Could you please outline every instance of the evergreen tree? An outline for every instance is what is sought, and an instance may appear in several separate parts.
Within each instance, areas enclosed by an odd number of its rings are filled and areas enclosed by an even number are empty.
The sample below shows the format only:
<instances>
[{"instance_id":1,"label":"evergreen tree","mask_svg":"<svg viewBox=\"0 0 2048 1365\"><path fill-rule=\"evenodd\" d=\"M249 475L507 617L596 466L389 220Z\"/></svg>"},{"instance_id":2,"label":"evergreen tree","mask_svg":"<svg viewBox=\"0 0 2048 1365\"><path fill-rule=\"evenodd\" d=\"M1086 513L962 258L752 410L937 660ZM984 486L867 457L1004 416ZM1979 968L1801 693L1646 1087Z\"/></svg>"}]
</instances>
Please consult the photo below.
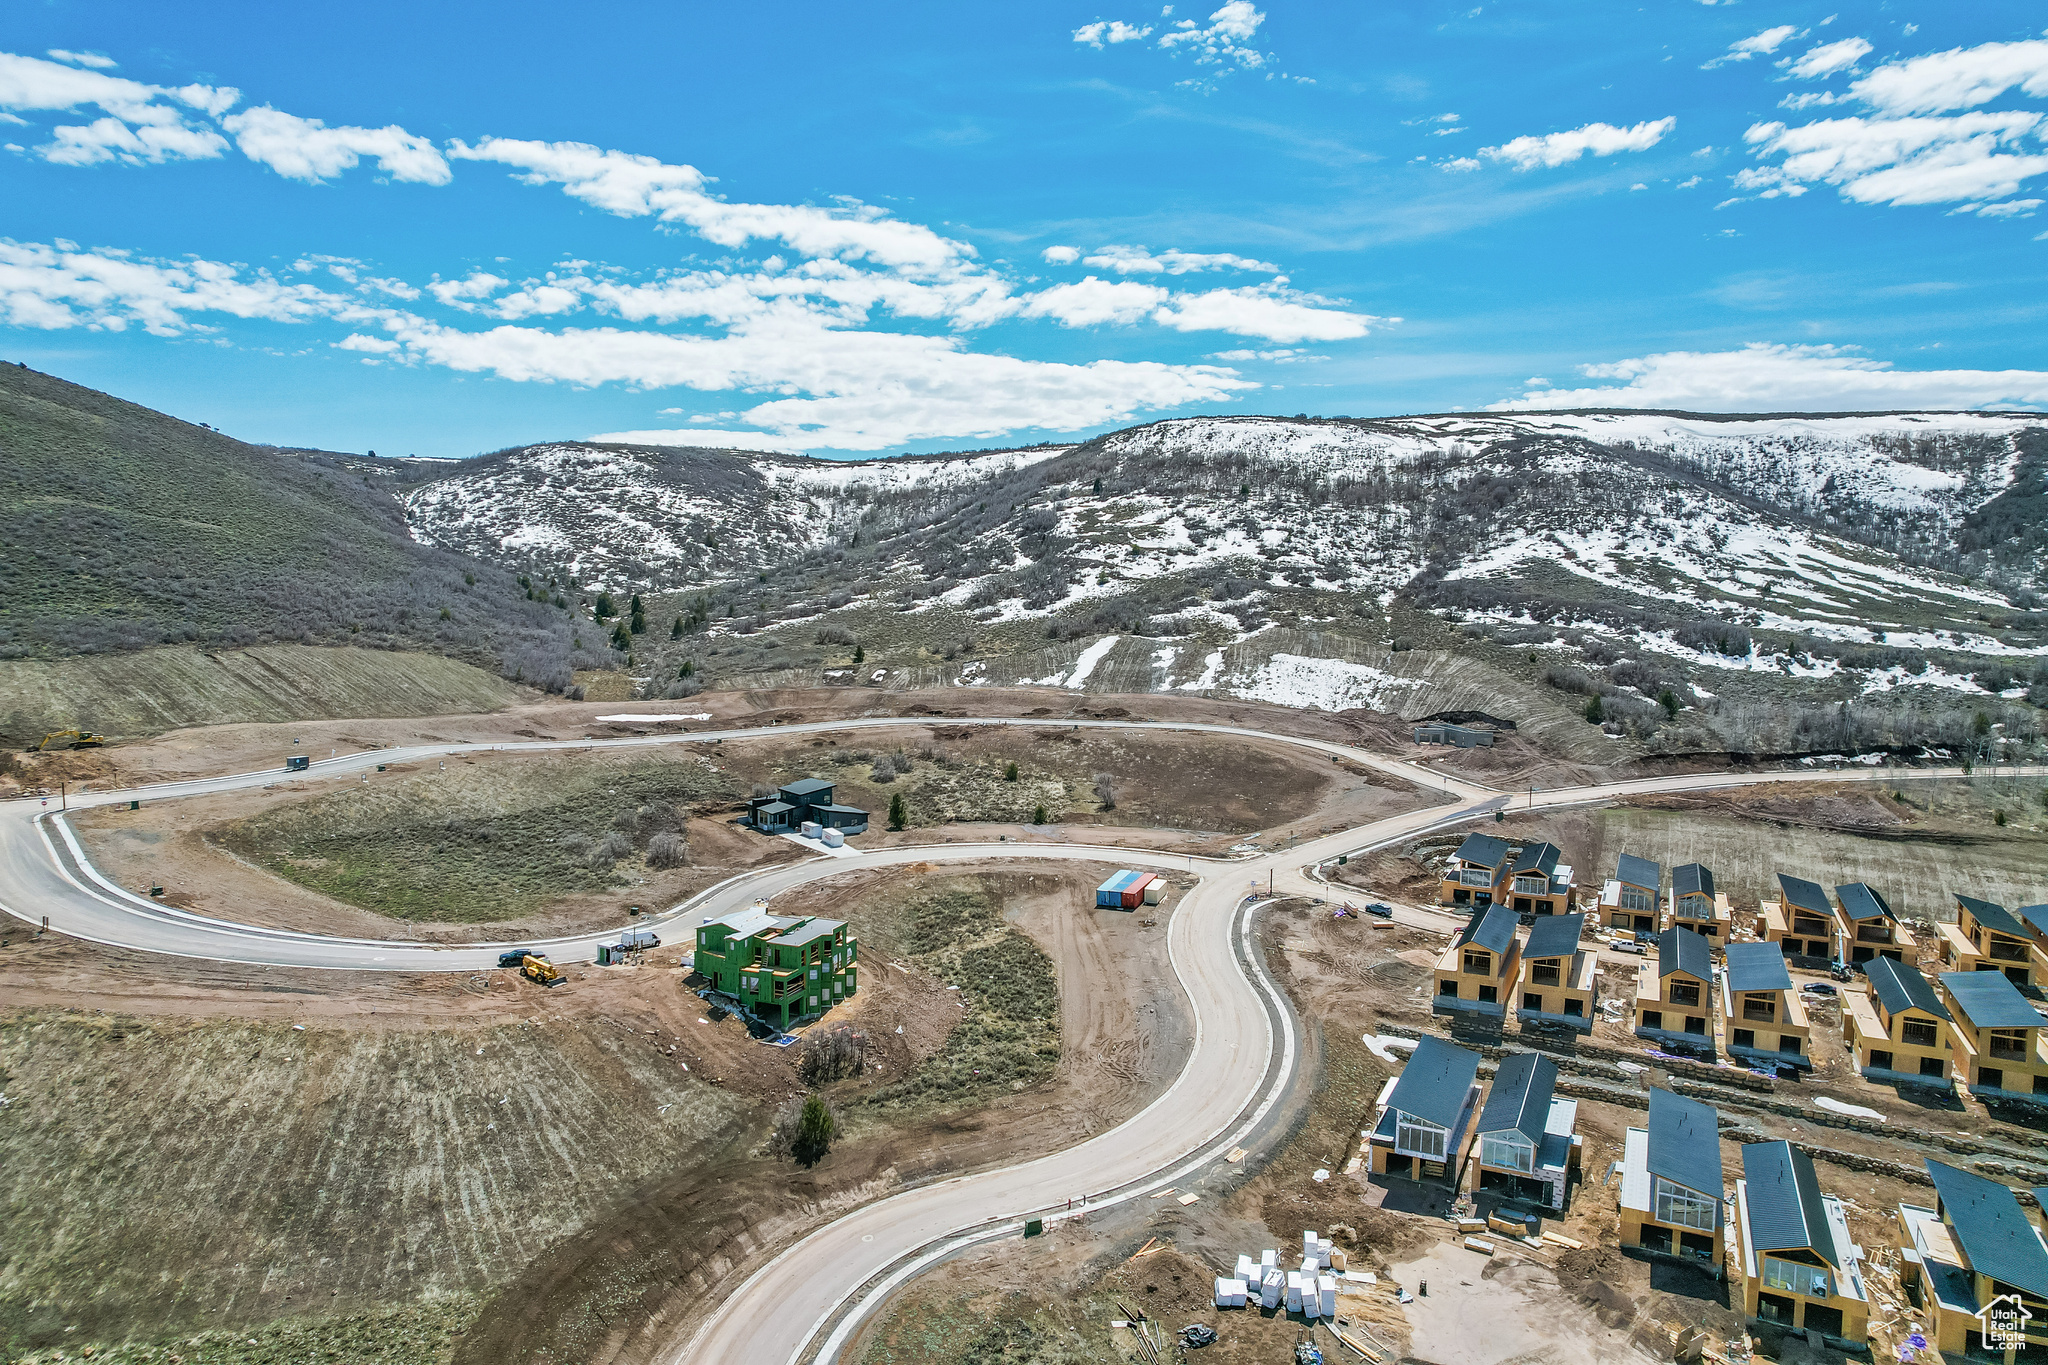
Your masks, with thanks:
<instances>
[{"instance_id":1,"label":"evergreen tree","mask_svg":"<svg viewBox=\"0 0 2048 1365\"><path fill-rule=\"evenodd\" d=\"M828 1154L831 1141L837 1134L836 1121L820 1096L813 1092L804 1102L796 1136L791 1149L793 1158L804 1167L811 1167Z\"/></svg>"},{"instance_id":2,"label":"evergreen tree","mask_svg":"<svg viewBox=\"0 0 2048 1365\"><path fill-rule=\"evenodd\" d=\"M682 663L678 674L679 678L688 678L692 676L695 670L693 661L689 659L685 659Z\"/></svg>"},{"instance_id":3,"label":"evergreen tree","mask_svg":"<svg viewBox=\"0 0 2048 1365\"><path fill-rule=\"evenodd\" d=\"M1666 712L1668 717L1675 719L1680 709L1680 703L1673 689L1666 688L1659 692L1657 699Z\"/></svg>"},{"instance_id":4,"label":"evergreen tree","mask_svg":"<svg viewBox=\"0 0 2048 1365\"><path fill-rule=\"evenodd\" d=\"M1596 694L1589 699L1584 709L1584 717L1588 723L1599 724L1605 720L1605 713L1601 697Z\"/></svg>"},{"instance_id":5,"label":"evergreen tree","mask_svg":"<svg viewBox=\"0 0 2048 1365\"><path fill-rule=\"evenodd\" d=\"M1034 809L1032 824L1037 825L1045 825L1048 821L1048 812L1045 805L1041 804Z\"/></svg>"},{"instance_id":6,"label":"evergreen tree","mask_svg":"<svg viewBox=\"0 0 2048 1365\"><path fill-rule=\"evenodd\" d=\"M644 606L640 597L637 593L631 596L630 605L630 632L637 635L646 632L646 622Z\"/></svg>"},{"instance_id":7,"label":"evergreen tree","mask_svg":"<svg viewBox=\"0 0 2048 1365\"><path fill-rule=\"evenodd\" d=\"M621 653L629 652L631 648L631 638L623 622L614 626L611 641L613 649Z\"/></svg>"},{"instance_id":8,"label":"evergreen tree","mask_svg":"<svg viewBox=\"0 0 2048 1365\"><path fill-rule=\"evenodd\" d=\"M907 808L902 794L899 792L892 795L888 815L889 829L899 831L904 830L907 826Z\"/></svg>"},{"instance_id":9,"label":"evergreen tree","mask_svg":"<svg viewBox=\"0 0 2048 1365\"><path fill-rule=\"evenodd\" d=\"M617 615L616 604L609 591L600 591L592 611L594 616L599 621L605 621Z\"/></svg>"},{"instance_id":10,"label":"evergreen tree","mask_svg":"<svg viewBox=\"0 0 2048 1365\"><path fill-rule=\"evenodd\" d=\"M679 640L684 633L684 624L683 619L680 615L674 618L670 634L670 640Z\"/></svg>"},{"instance_id":11,"label":"evergreen tree","mask_svg":"<svg viewBox=\"0 0 2048 1365\"><path fill-rule=\"evenodd\" d=\"M1019 774L1018 764L1014 761L1010 761L1005 767L1003 776L1006 782L1018 782Z\"/></svg>"},{"instance_id":12,"label":"evergreen tree","mask_svg":"<svg viewBox=\"0 0 2048 1365\"><path fill-rule=\"evenodd\" d=\"M864 647L857 645L851 662L856 666L863 664L865 660Z\"/></svg>"}]
</instances>

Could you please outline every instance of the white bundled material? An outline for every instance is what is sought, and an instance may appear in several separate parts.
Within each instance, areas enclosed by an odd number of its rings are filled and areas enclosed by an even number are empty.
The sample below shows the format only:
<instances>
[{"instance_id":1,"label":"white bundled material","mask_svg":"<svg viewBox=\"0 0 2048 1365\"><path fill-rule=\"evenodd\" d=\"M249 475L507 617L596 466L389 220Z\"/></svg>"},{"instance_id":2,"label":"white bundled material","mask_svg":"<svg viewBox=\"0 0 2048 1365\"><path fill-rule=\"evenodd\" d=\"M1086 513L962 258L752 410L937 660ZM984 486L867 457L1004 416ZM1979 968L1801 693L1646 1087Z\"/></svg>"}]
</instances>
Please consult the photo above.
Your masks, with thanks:
<instances>
[{"instance_id":1,"label":"white bundled material","mask_svg":"<svg viewBox=\"0 0 2048 1365\"><path fill-rule=\"evenodd\" d=\"M1299 1272L1306 1282L1312 1283L1321 1269L1314 1257L1304 1257L1300 1267Z\"/></svg>"},{"instance_id":2,"label":"white bundled material","mask_svg":"<svg viewBox=\"0 0 2048 1365\"><path fill-rule=\"evenodd\" d=\"M1304 1231L1302 1235L1302 1254L1305 1259L1314 1258L1318 1251L1318 1234L1314 1231Z\"/></svg>"},{"instance_id":3,"label":"white bundled material","mask_svg":"<svg viewBox=\"0 0 2048 1365\"><path fill-rule=\"evenodd\" d=\"M1331 1239L1324 1237L1318 1237L1316 1254L1321 1268L1326 1269L1330 1267L1334 1248Z\"/></svg>"},{"instance_id":4,"label":"white bundled material","mask_svg":"<svg viewBox=\"0 0 2048 1365\"><path fill-rule=\"evenodd\" d=\"M1241 1279L1218 1277L1215 1282L1214 1305L1219 1308L1243 1308L1247 1306L1249 1289L1245 1281Z\"/></svg>"},{"instance_id":5,"label":"white bundled material","mask_svg":"<svg viewBox=\"0 0 2048 1365\"><path fill-rule=\"evenodd\" d=\"M1261 1304L1263 1308L1270 1309L1279 1307L1283 1296L1284 1280L1280 1271L1276 1268L1268 1268L1261 1281Z\"/></svg>"},{"instance_id":6,"label":"white bundled material","mask_svg":"<svg viewBox=\"0 0 2048 1365\"><path fill-rule=\"evenodd\" d=\"M1277 1251L1273 1249L1267 1249L1261 1253L1261 1263L1264 1268L1271 1269L1277 1267Z\"/></svg>"},{"instance_id":7,"label":"white bundled material","mask_svg":"<svg viewBox=\"0 0 2048 1365\"><path fill-rule=\"evenodd\" d=\"M1334 1276L1327 1274L1318 1277L1317 1291L1321 1316L1334 1318L1336 1311L1337 1282Z\"/></svg>"},{"instance_id":8,"label":"white bundled material","mask_svg":"<svg viewBox=\"0 0 2048 1365\"><path fill-rule=\"evenodd\" d=\"M1234 1273L1235 1278L1255 1283L1262 1279L1262 1268L1248 1255L1240 1254L1237 1260Z\"/></svg>"},{"instance_id":9,"label":"white bundled material","mask_svg":"<svg viewBox=\"0 0 2048 1365\"><path fill-rule=\"evenodd\" d=\"M1302 1277L1299 1272L1288 1272L1286 1281L1285 1302L1287 1310L1291 1312L1303 1310L1304 1294Z\"/></svg>"}]
</instances>

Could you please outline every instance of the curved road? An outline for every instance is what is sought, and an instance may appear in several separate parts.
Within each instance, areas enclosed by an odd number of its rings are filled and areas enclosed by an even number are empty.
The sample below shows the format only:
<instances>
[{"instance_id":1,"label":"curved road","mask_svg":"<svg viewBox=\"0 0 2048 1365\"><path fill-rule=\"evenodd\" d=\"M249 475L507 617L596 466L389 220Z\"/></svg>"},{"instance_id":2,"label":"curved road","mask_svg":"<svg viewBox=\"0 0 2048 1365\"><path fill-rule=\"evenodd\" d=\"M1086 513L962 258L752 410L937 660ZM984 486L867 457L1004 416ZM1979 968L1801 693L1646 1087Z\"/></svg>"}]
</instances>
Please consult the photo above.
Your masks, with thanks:
<instances>
[{"instance_id":1,"label":"curved road","mask_svg":"<svg viewBox=\"0 0 2048 1365\"><path fill-rule=\"evenodd\" d=\"M992 857L1098 861L1199 873L1169 922L1169 955L1196 1027L1190 1058L1169 1090L1134 1118L1075 1147L1008 1167L915 1189L861 1208L819 1229L758 1270L667 1361L778 1361L832 1359L865 1313L895 1285L964 1241L1015 1230L1021 1216L1101 1207L1180 1180L1258 1127L1288 1086L1296 1053L1292 1019L1251 951L1246 892L1284 876L1289 890L1323 892L1298 869L1503 809L1549 808L1652 793L1707 790L1780 781L1901 781L1960 775L1959 770L1863 771L1683 775L1511 794L1351 746L1224 725L945 717L944 724L1191 731L1288 743L1365 764L1453 800L1248 858L1228 860L1065 843L960 843L875 849L855 859L821 858L736 877L645 923L655 927L720 914L811 881L869 867ZM158 952L266 965L347 969L467 971L495 965L497 947L336 938L223 922L162 906L110 884L93 869L62 820L30 798L0 806L0 910L93 941ZM388 764L459 754L633 747L934 723L913 717L861 719L593 740L421 746L368 751L314 763L309 776L337 777ZM270 770L73 797L79 807L258 788L301 779ZM599 935L543 944L566 960L593 956ZM1415 916L1428 927L1442 928L1438 916ZM2048 769L2004 769L2031 777Z\"/></svg>"}]
</instances>

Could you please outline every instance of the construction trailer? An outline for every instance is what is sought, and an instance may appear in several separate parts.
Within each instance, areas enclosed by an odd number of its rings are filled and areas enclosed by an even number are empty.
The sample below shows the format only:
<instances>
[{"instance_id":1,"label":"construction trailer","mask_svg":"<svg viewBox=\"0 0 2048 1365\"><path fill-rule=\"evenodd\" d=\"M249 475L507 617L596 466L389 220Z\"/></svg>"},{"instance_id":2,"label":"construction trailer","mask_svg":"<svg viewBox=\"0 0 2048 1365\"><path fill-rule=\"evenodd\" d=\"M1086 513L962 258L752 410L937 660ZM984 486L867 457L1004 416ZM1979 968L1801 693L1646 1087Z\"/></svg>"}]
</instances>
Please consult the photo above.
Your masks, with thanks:
<instances>
[{"instance_id":1,"label":"construction trailer","mask_svg":"<svg viewBox=\"0 0 2048 1365\"><path fill-rule=\"evenodd\" d=\"M1158 904L1160 892L1150 889L1159 885L1159 879L1153 874L1121 869L1098 887L1096 906L1104 908L1134 909L1143 904Z\"/></svg>"}]
</instances>

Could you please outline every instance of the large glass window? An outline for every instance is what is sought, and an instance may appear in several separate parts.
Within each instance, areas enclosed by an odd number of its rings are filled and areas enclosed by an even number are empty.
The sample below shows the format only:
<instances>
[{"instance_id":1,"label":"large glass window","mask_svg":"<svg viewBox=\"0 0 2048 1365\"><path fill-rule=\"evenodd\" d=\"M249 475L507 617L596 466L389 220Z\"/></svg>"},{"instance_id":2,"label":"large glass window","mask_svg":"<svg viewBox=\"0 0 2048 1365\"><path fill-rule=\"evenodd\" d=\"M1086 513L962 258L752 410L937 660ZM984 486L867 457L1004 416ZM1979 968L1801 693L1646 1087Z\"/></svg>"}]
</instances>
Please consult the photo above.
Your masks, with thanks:
<instances>
[{"instance_id":1,"label":"large glass window","mask_svg":"<svg viewBox=\"0 0 2048 1365\"><path fill-rule=\"evenodd\" d=\"M1655 1180L1654 1215L1658 1221L1676 1226L1712 1231L1717 1227L1719 1202L1657 1176Z\"/></svg>"},{"instance_id":2,"label":"large glass window","mask_svg":"<svg viewBox=\"0 0 2048 1365\"><path fill-rule=\"evenodd\" d=\"M1653 900L1651 894L1641 889L1625 885L1620 890L1619 903L1622 907L1636 911L1650 911L1654 909Z\"/></svg>"},{"instance_id":3,"label":"large glass window","mask_svg":"<svg viewBox=\"0 0 2048 1365\"><path fill-rule=\"evenodd\" d=\"M1695 1006L1700 1003L1700 988L1697 983L1674 979L1669 986L1669 1002L1680 1005Z\"/></svg>"},{"instance_id":4,"label":"large glass window","mask_svg":"<svg viewBox=\"0 0 2048 1365\"><path fill-rule=\"evenodd\" d=\"M1421 1156L1433 1160L1443 1160L1445 1153L1446 1133L1444 1129L1410 1119L1407 1115L1399 1115L1396 1133L1396 1151L1404 1154Z\"/></svg>"},{"instance_id":5,"label":"large glass window","mask_svg":"<svg viewBox=\"0 0 2048 1365\"><path fill-rule=\"evenodd\" d=\"M1762 1275L1763 1283L1771 1287L1817 1298L1828 1298L1831 1294L1831 1279L1825 1267L1808 1266L1766 1255L1763 1259Z\"/></svg>"},{"instance_id":6,"label":"large glass window","mask_svg":"<svg viewBox=\"0 0 2048 1365\"><path fill-rule=\"evenodd\" d=\"M1481 1161L1484 1165L1526 1173L1533 1171L1533 1149L1527 1141L1515 1136L1485 1135L1481 1142Z\"/></svg>"}]
</instances>

